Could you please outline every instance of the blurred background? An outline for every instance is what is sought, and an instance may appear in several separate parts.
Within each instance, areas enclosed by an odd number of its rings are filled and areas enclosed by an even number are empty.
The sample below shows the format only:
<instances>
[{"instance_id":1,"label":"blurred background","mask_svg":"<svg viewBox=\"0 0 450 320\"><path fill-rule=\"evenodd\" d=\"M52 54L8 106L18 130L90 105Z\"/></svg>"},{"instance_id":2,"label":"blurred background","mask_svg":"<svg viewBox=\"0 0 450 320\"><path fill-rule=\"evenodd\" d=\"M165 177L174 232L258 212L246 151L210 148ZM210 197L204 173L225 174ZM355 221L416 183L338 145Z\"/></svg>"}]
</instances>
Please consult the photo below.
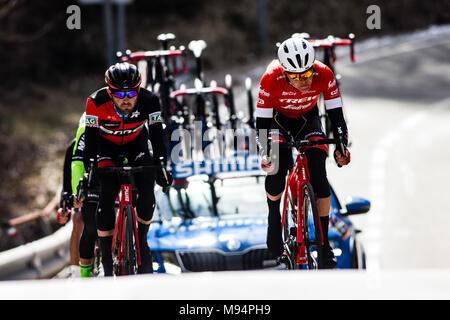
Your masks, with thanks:
<instances>
[{"instance_id":1,"label":"blurred background","mask_svg":"<svg viewBox=\"0 0 450 320\"><path fill-rule=\"evenodd\" d=\"M104 85L104 72L110 61L106 51L105 12L102 4L86 4L87 1L65 0L34 1L29 0L0 0L0 87L3 93L0 102L0 216L4 219L28 213L32 209L43 208L61 189L63 157L66 146L73 137L88 95ZM160 45L156 39L159 33L173 32L176 36L175 45L186 45L190 40L204 39L208 46L203 56L206 76L211 79L216 76L219 86L226 72L237 78L236 86L240 86L239 77L259 66L260 74L255 74L257 82L268 62L275 57L275 43L285 39L295 32L308 32L312 37L323 38L331 34L342 38L353 32L358 42L373 38L398 35L450 23L450 1L388 0L384 1L364 0L358 1L344 0L302 1L280 0L218 0L214 1L192 0L134 0L121 7L112 3L112 40L113 50L157 50ZM369 29L366 24L369 15L366 11L369 5L377 5L381 10L381 29ZM67 20L71 14L66 11L71 4L79 6L81 14L80 29L68 29ZM118 10L124 10L123 29L117 30ZM118 43L118 31L124 32L122 43ZM351 92L351 85L347 82L347 89Z\"/></svg>"}]
</instances>

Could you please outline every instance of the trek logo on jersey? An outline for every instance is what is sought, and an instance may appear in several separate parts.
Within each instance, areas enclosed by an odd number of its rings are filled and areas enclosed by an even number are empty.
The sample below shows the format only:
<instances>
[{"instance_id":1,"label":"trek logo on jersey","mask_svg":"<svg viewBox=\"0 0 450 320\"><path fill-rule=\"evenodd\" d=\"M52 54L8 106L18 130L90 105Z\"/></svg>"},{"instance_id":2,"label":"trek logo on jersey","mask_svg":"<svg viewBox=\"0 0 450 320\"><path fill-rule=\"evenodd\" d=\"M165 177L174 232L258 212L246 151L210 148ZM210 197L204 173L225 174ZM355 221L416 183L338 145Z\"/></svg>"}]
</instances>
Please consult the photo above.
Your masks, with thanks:
<instances>
[{"instance_id":1,"label":"trek logo on jersey","mask_svg":"<svg viewBox=\"0 0 450 320\"><path fill-rule=\"evenodd\" d=\"M270 95L271 94L267 92L261 88L259 88L259 94L264 96L269 97Z\"/></svg>"},{"instance_id":2,"label":"trek logo on jersey","mask_svg":"<svg viewBox=\"0 0 450 320\"><path fill-rule=\"evenodd\" d=\"M150 125L155 123L159 123L162 122L161 116L161 112L154 112L149 115L149 123Z\"/></svg>"},{"instance_id":3,"label":"trek logo on jersey","mask_svg":"<svg viewBox=\"0 0 450 320\"><path fill-rule=\"evenodd\" d=\"M302 98L294 98L296 99L291 98L287 98L279 99L280 102L287 103L291 103L296 104L313 100L319 96L317 95L313 96L310 96Z\"/></svg>"},{"instance_id":4,"label":"trek logo on jersey","mask_svg":"<svg viewBox=\"0 0 450 320\"><path fill-rule=\"evenodd\" d=\"M332 87L336 86L336 80L332 80L334 81L329 81L328 85L328 89L332 88Z\"/></svg>"},{"instance_id":5,"label":"trek logo on jersey","mask_svg":"<svg viewBox=\"0 0 450 320\"><path fill-rule=\"evenodd\" d=\"M86 127L93 127L98 128L98 117L96 116L86 115L85 118L85 123Z\"/></svg>"}]
</instances>

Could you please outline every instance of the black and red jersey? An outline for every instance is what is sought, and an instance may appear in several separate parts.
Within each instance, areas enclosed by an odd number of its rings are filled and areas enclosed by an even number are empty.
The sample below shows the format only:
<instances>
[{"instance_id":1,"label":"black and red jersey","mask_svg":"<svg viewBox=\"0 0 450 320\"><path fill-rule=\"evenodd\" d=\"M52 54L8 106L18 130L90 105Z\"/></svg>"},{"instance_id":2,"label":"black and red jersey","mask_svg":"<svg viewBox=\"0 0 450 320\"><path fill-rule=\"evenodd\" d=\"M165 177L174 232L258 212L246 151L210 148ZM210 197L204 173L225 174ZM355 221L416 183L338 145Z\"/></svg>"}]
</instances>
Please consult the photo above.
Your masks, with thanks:
<instances>
[{"instance_id":1,"label":"black and red jersey","mask_svg":"<svg viewBox=\"0 0 450 320\"><path fill-rule=\"evenodd\" d=\"M144 88L140 88L136 104L132 112L127 115L122 114L119 109L115 106L105 87L96 91L88 97L86 104L86 139L85 160L95 157L97 150L98 139L105 139L119 146L125 145L137 138L140 134L147 133L147 126L149 138L151 142L155 156L167 158L162 127L161 110L159 99L156 95Z\"/></svg>"}]
</instances>

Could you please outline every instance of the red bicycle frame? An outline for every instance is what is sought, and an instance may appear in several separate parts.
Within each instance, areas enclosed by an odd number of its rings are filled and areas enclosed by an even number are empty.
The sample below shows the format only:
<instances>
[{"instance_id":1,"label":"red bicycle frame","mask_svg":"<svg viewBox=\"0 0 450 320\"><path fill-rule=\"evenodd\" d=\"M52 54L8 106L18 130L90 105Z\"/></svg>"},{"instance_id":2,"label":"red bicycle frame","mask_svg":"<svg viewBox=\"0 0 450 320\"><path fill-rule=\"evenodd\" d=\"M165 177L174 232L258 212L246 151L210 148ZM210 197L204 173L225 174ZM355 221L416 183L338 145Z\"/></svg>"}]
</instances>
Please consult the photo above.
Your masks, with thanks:
<instances>
[{"instance_id":1,"label":"red bicycle frame","mask_svg":"<svg viewBox=\"0 0 450 320\"><path fill-rule=\"evenodd\" d=\"M303 206L304 186L310 181L310 177L308 169L307 159L303 152L300 152L297 156L296 161L288 176L286 183L283 206L282 225L282 231L284 227L288 190L290 190L291 195L296 195L297 201L295 199L291 199L293 208L297 203L297 214L296 218L297 224L297 245L296 264L306 264L307 260L305 247L305 243L303 243L303 229L307 230L308 226L303 226L303 214L308 214L303 212ZM319 218L319 228L322 235L322 229ZM321 236L323 246L323 235L322 238Z\"/></svg>"},{"instance_id":2,"label":"red bicycle frame","mask_svg":"<svg viewBox=\"0 0 450 320\"><path fill-rule=\"evenodd\" d=\"M136 227L136 214L132 204L132 184L121 184L121 191L119 197L119 211L117 216L113 239L120 239L119 243L118 254L118 265L121 266L121 262L123 258L125 249L123 245L124 243L124 238L125 234L124 230L126 227L124 224L124 218L126 214L125 208L128 206L130 207L132 214L134 233L135 237L138 260L138 265L141 265L140 249L139 245L137 228ZM120 274L123 275L124 271L122 267L120 267ZM112 250L114 250L114 246L116 245L116 241L113 241Z\"/></svg>"}]
</instances>

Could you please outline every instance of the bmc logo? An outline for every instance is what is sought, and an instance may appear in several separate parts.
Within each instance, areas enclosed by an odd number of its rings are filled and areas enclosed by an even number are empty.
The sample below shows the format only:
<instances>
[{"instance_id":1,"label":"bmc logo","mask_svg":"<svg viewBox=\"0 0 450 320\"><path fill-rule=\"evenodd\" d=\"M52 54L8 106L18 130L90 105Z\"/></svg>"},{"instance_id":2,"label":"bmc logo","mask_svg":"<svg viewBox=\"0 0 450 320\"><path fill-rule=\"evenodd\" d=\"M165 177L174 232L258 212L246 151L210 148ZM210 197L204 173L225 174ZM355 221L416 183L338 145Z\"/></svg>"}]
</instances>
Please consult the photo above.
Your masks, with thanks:
<instances>
[{"instance_id":1,"label":"bmc logo","mask_svg":"<svg viewBox=\"0 0 450 320\"><path fill-rule=\"evenodd\" d=\"M128 186L124 186L124 196L125 202L130 202L130 188Z\"/></svg>"}]
</instances>

